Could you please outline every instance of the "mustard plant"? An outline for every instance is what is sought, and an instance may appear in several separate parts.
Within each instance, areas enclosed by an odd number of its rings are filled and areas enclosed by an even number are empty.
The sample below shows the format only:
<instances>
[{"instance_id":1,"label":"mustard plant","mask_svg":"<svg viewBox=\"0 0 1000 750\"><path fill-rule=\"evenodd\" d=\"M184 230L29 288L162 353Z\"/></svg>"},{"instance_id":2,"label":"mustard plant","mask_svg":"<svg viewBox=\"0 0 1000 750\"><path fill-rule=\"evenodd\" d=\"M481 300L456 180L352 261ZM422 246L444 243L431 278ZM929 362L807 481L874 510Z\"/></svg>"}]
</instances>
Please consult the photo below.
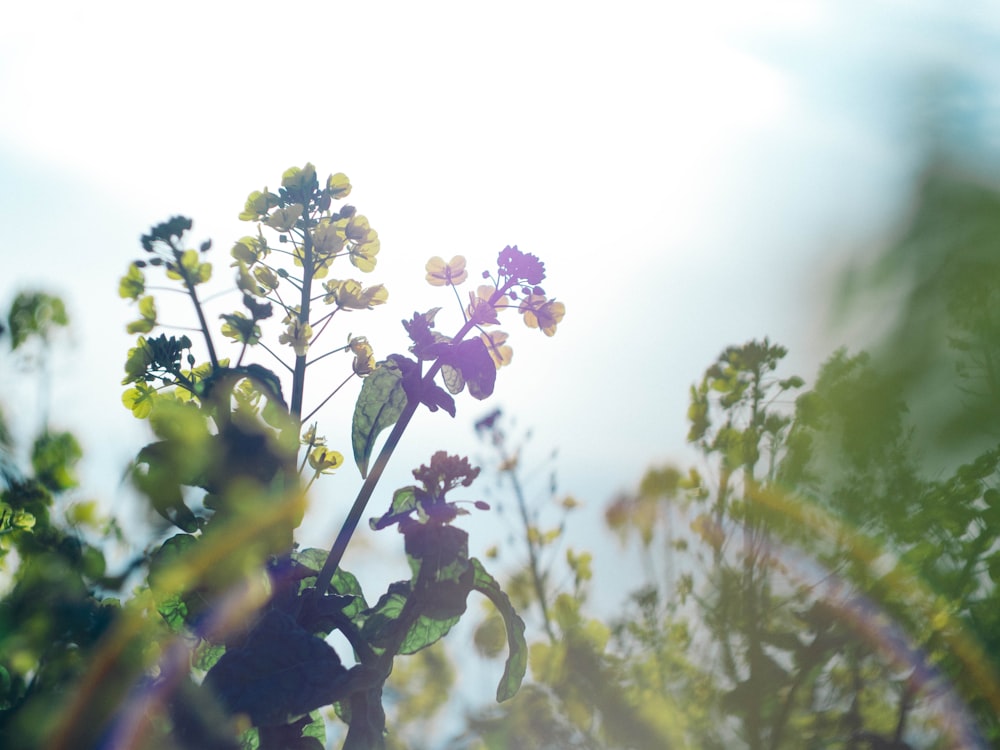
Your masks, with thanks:
<instances>
[{"instance_id":1,"label":"mustard plant","mask_svg":"<svg viewBox=\"0 0 1000 750\"><path fill-rule=\"evenodd\" d=\"M123 402L137 418L147 419L157 439L139 451L130 476L156 512L179 530L150 550L147 605L175 636L144 668L141 686L109 725L118 736L148 732L185 747L321 748L326 738L320 709L330 705L348 726L344 748L383 747L386 725L381 691L397 656L413 653L441 639L465 612L467 595L476 590L494 603L505 624L509 652L496 695L500 702L516 694L526 668L525 626L496 580L468 550L468 535L453 523L472 508L489 511L484 501L456 502L451 495L469 487L479 472L466 458L439 451L414 472L416 483L394 491L388 509L368 523L374 531L394 526L402 535L412 577L394 583L370 604L358 578L340 565L386 466L418 408L456 414L455 396L465 390L478 401L492 395L498 369L512 361L507 333L497 329L502 313L516 311L527 326L553 336L566 308L544 291L545 265L534 255L506 246L477 289L463 298L457 288L468 280L465 257L431 258L426 265L426 282L453 291L462 318L452 336L436 330L441 306L404 319L409 351L377 359L366 336L332 334L345 316L387 303L389 291L381 284L366 285L351 276L375 270L381 242L366 218L344 200L353 189L345 174L332 174L321 185L313 165L286 170L276 193L266 188L250 193L240 217L256 229L232 245L230 266L241 295L241 308L221 314L219 326L210 325L204 289L213 275L209 240L189 248L190 219L176 216L142 236L143 257L131 264L120 284L120 295L137 303L139 317L127 327L139 337L126 359ZM329 550L299 548L293 535L305 511L307 493L323 475L343 469L344 455L321 432L340 435L335 426L321 423L325 405L353 377L363 379L350 427L351 451L364 482ZM173 335L160 323L150 275L160 271L190 300L195 320L189 334ZM327 392L309 401L308 376L319 361L344 353L345 378ZM353 649L353 667L325 639L338 630ZM137 706L154 722L136 720ZM390 431L376 455L376 442L385 430Z\"/></svg>"}]
</instances>

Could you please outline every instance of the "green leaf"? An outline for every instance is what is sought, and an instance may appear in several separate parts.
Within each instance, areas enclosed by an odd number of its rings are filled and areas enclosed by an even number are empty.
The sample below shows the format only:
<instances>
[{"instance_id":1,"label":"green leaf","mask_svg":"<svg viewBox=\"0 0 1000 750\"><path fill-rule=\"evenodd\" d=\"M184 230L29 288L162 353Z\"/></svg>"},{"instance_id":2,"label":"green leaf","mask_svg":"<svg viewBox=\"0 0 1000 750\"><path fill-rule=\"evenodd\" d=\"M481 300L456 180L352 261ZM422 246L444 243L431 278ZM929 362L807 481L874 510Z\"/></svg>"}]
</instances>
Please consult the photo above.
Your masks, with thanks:
<instances>
[{"instance_id":1,"label":"green leaf","mask_svg":"<svg viewBox=\"0 0 1000 750\"><path fill-rule=\"evenodd\" d=\"M407 400L402 381L402 372L397 364L391 361L383 361L378 363L374 371L365 379L356 404L352 425L352 442L355 460L363 478L367 476L369 461L378 435L385 429L393 425L399 418L406 406Z\"/></svg>"},{"instance_id":2,"label":"green leaf","mask_svg":"<svg viewBox=\"0 0 1000 750\"><path fill-rule=\"evenodd\" d=\"M130 264L129 268L126 274L121 278L119 288L119 296L126 299L136 299L145 292L145 278L141 269L134 264Z\"/></svg>"},{"instance_id":3,"label":"green leaf","mask_svg":"<svg viewBox=\"0 0 1000 750\"><path fill-rule=\"evenodd\" d=\"M390 585L388 592L382 596L373 608L365 613L366 617L362 630L362 635L374 648L388 648L398 635L399 622L412 591L409 582L400 581ZM441 619L428 615L420 615L413 619L414 609L410 608L407 618L408 624L406 633L398 647L397 654L411 654L431 645L447 634L454 625L458 622L460 615Z\"/></svg>"},{"instance_id":4,"label":"green leaf","mask_svg":"<svg viewBox=\"0 0 1000 750\"><path fill-rule=\"evenodd\" d=\"M192 666L198 670L207 671L215 665L225 652L226 648L222 645L215 645L203 639L195 649L193 655Z\"/></svg>"},{"instance_id":5,"label":"green leaf","mask_svg":"<svg viewBox=\"0 0 1000 750\"><path fill-rule=\"evenodd\" d=\"M526 671L528 650L524 635L525 627L524 622L515 611L508 596L500 587L497 581L487 572L478 559L472 557L470 561L475 572L474 589L490 599L503 618L507 634L509 652L503 675L498 685L496 697L499 703L511 698L516 694L523 680Z\"/></svg>"},{"instance_id":6,"label":"green leaf","mask_svg":"<svg viewBox=\"0 0 1000 750\"><path fill-rule=\"evenodd\" d=\"M60 298L42 293L22 293L17 296L12 304L8 318L8 325L11 336L11 349L15 350L32 336L38 336L46 343L54 326L68 326L68 319L63 302Z\"/></svg>"},{"instance_id":7,"label":"green leaf","mask_svg":"<svg viewBox=\"0 0 1000 750\"><path fill-rule=\"evenodd\" d=\"M465 381L461 369L448 364L441 364L441 371L442 377L449 392L453 394L458 394L465 388Z\"/></svg>"},{"instance_id":8,"label":"green leaf","mask_svg":"<svg viewBox=\"0 0 1000 750\"><path fill-rule=\"evenodd\" d=\"M139 309L140 319L132 322L128 324L126 329L128 333L132 334L137 333L149 333L156 326L157 320L157 315L154 298L148 295L139 299Z\"/></svg>"},{"instance_id":9,"label":"green leaf","mask_svg":"<svg viewBox=\"0 0 1000 750\"><path fill-rule=\"evenodd\" d=\"M422 614L409 628L405 637L399 648L398 654L408 655L416 652L431 645L444 637L459 620L461 615L443 619L438 619Z\"/></svg>"},{"instance_id":10,"label":"green leaf","mask_svg":"<svg viewBox=\"0 0 1000 750\"><path fill-rule=\"evenodd\" d=\"M82 456L82 449L72 434L67 432L60 433L45 433L34 442L31 460L34 472L38 481L53 492L59 492L76 486L77 482L73 469Z\"/></svg>"},{"instance_id":11,"label":"green leaf","mask_svg":"<svg viewBox=\"0 0 1000 750\"><path fill-rule=\"evenodd\" d=\"M354 622L360 613L365 611L369 608L364 596L361 586L357 579L353 574L338 568L331 581L332 588L340 595L354 597L354 601L342 609L343 613Z\"/></svg>"},{"instance_id":12,"label":"green leaf","mask_svg":"<svg viewBox=\"0 0 1000 750\"><path fill-rule=\"evenodd\" d=\"M389 642L399 617L403 610L411 591L409 582L401 581L391 584L387 592L381 596L375 606L365 613L365 620L362 630L362 635L369 643L378 648L385 648Z\"/></svg>"},{"instance_id":13,"label":"green leaf","mask_svg":"<svg viewBox=\"0 0 1000 750\"><path fill-rule=\"evenodd\" d=\"M378 519L370 518L369 524L372 530L379 530L400 520L418 506L418 501L427 499L428 495L424 490L412 485L397 489L394 493L390 509Z\"/></svg>"}]
</instances>

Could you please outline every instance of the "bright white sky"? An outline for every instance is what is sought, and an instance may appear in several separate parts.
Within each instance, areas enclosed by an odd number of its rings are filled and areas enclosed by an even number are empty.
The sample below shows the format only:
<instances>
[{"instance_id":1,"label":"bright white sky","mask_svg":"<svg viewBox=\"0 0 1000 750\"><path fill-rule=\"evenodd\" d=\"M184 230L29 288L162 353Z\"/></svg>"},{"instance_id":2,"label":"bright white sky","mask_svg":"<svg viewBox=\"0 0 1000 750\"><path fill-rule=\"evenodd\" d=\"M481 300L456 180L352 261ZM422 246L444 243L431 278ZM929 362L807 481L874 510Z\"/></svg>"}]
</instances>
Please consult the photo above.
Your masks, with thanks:
<instances>
[{"instance_id":1,"label":"bright white sky","mask_svg":"<svg viewBox=\"0 0 1000 750\"><path fill-rule=\"evenodd\" d=\"M388 285L390 305L349 321L353 333L367 333L381 356L407 346L398 319L453 299L422 281L428 256L465 254L473 274L490 266L508 242L541 256L550 272L544 288L567 304L567 316L553 339L509 321L514 364L500 373L495 402L534 430L533 453L539 460L556 447L561 485L597 513L616 491L634 486L645 468L683 452L687 388L724 347L767 335L791 348L789 369L811 379L817 363L842 341L827 328L826 302L837 259L884 231L916 162L920 143L905 110L925 71L945 65L968 71L995 62L997 20L986 3L967 3L961 18L944 3L898 2L533 2L114 3L19 3L6 10L0 32L0 215L4 228L0 301L6 308L16 289L38 286L67 296L76 342L57 358L61 373L52 396L55 414L86 441L88 492L119 498L118 473L147 434L118 401L131 310L116 295L118 278L139 252L138 235L177 212L195 218L195 238L214 237L216 273L225 279L229 244L253 228L235 219L249 191L278 184L283 169L311 161L322 175L343 170L355 185L351 200L380 232L378 269L364 280ZM490 407L461 397L458 420L421 413L372 512L438 447L470 453L473 421ZM347 469L319 493L317 504L339 509L310 521L305 541L326 546L358 483ZM29 419L35 402L27 383L5 390L6 406ZM327 435L349 455L349 434L328 419ZM350 414L350 396L332 414ZM232 297L213 312L234 310Z\"/></svg>"}]
</instances>

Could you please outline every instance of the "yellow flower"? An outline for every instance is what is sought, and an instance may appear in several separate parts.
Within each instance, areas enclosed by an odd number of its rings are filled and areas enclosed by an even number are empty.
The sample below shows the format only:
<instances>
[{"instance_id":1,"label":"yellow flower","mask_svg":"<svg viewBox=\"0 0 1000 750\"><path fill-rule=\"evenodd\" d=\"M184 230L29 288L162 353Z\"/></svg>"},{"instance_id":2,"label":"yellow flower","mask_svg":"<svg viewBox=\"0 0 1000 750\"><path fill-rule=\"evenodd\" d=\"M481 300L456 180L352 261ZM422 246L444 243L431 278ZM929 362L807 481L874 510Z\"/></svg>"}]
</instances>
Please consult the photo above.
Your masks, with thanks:
<instances>
[{"instance_id":1,"label":"yellow flower","mask_svg":"<svg viewBox=\"0 0 1000 750\"><path fill-rule=\"evenodd\" d=\"M255 296L261 296L267 292L260 288L251 274L247 265L244 261L240 260L237 263L238 272L237 277L237 285L240 290L248 294Z\"/></svg>"},{"instance_id":2,"label":"yellow flower","mask_svg":"<svg viewBox=\"0 0 1000 750\"><path fill-rule=\"evenodd\" d=\"M487 333L482 333L480 337L491 356L497 369L510 363L512 359L512 348L505 343L509 335L502 331L492 331Z\"/></svg>"},{"instance_id":3,"label":"yellow flower","mask_svg":"<svg viewBox=\"0 0 1000 750\"><path fill-rule=\"evenodd\" d=\"M353 265L363 272L371 272L374 268L377 261L375 257L378 253L380 249L380 242L376 235L372 240L363 243L350 248L349 253L350 259ZM373 229L370 233L375 234Z\"/></svg>"},{"instance_id":4,"label":"yellow flower","mask_svg":"<svg viewBox=\"0 0 1000 750\"><path fill-rule=\"evenodd\" d=\"M369 374L375 369L376 363L373 352L373 350L366 337L360 336L351 338L348 345L355 358L353 365L354 372L358 375L363 377Z\"/></svg>"},{"instance_id":5,"label":"yellow flower","mask_svg":"<svg viewBox=\"0 0 1000 750\"><path fill-rule=\"evenodd\" d=\"M328 293L324 298L325 304L335 304L341 309L351 310L372 309L374 305L382 304L387 301L388 293L382 283L368 288L363 288L361 284L355 280L349 279L344 281L334 280L325 283L324 287Z\"/></svg>"},{"instance_id":6,"label":"yellow flower","mask_svg":"<svg viewBox=\"0 0 1000 750\"><path fill-rule=\"evenodd\" d=\"M253 269L253 274L256 279L268 292L274 290L279 284L279 280L277 274L269 268L264 266L259 266Z\"/></svg>"},{"instance_id":7,"label":"yellow flower","mask_svg":"<svg viewBox=\"0 0 1000 750\"><path fill-rule=\"evenodd\" d=\"M554 335L557 325L563 318L565 314L565 307L563 303L552 300L546 300L544 295L532 294L522 300L518 311L523 315L524 323L531 328L539 328L548 336Z\"/></svg>"},{"instance_id":8,"label":"yellow flower","mask_svg":"<svg viewBox=\"0 0 1000 750\"><path fill-rule=\"evenodd\" d=\"M304 356L309 346L309 341L312 336L312 330L310 324L301 322L298 318L293 318L286 328L286 331L279 336L279 343L283 344L287 344L293 347L297 356Z\"/></svg>"},{"instance_id":9,"label":"yellow flower","mask_svg":"<svg viewBox=\"0 0 1000 750\"><path fill-rule=\"evenodd\" d=\"M330 193L332 198L339 200L347 196L351 191L351 185L347 176L341 172L328 176L327 189Z\"/></svg>"},{"instance_id":10,"label":"yellow flower","mask_svg":"<svg viewBox=\"0 0 1000 750\"><path fill-rule=\"evenodd\" d=\"M469 292L470 303L467 308L467 312L470 320L479 325L485 325L498 324L497 309L490 301L493 295L496 291L495 288L489 285L480 285L475 293Z\"/></svg>"},{"instance_id":11,"label":"yellow flower","mask_svg":"<svg viewBox=\"0 0 1000 750\"><path fill-rule=\"evenodd\" d=\"M430 259L425 266L427 272L426 279L431 285L438 286L451 285L455 286L464 282L469 274L465 271L466 260L461 254L453 257L449 263L445 263L441 257L435 256Z\"/></svg>"},{"instance_id":12,"label":"yellow flower","mask_svg":"<svg viewBox=\"0 0 1000 750\"><path fill-rule=\"evenodd\" d=\"M340 452L331 450L321 445L314 448L310 453L308 458L310 466L318 473L328 473L340 467L344 462L344 457Z\"/></svg>"},{"instance_id":13,"label":"yellow flower","mask_svg":"<svg viewBox=\"0 0 1000 750\"><path fill-rule=\"evenodd\" d=\"M177 280L183 279L193 285L203 283L209 280L211 276L211 263L201 263L199 252L189 248L182 253L179 264L169 261L166 266L167 276L172 279Z\"/></svg>"},{"instance_id":14,"label":"yellow flower","mask_svg":"<svg viewBox=\"0 0 1000 750\"><path fill-rule=\"evenodd\" d=\"M303 204L297 203L284 208L279 208L272 212L265 223L272 228L280 232L286 232L293 228L302 215L304 207Z\"/></svg>"},{"instance_id":15,"label":"yellow flower","mask_svg":"<svg viewBox=\"0 0 1000 750\"><path fill-rule=\"evenodd\" d=\"M321 438L317 436L317 423L313 422L302 435L301 442L303 445L312 446L325 444L325 439Z\"/></svg>"},{"instance_id":16,"label":"yellow flower","mask_svg":"<svg viewBox=\"0 0 1000 750\"><path fill-rule=\"evenodd\" d=\"M248 266L252 266L268 253L268 249L262 237L255 237L247 236L236 242L231 250L232 257L238 261L242 261Z\"/></svg>"},{"instance_id":17,"label":"yellow flower","mask_svg":"<svg viewBox=\"0 0 1000 750\"><path fill-rule=\"evenodd\" d=\"M345 244L344 221L332 222L324 219L313 231L312 237L314 250L318 255L327 256L340 252Z\"/></svg>"},{"instance_id":18,"label":"yellow flower","mask_svg":"<svg viewBox=\"0 0 1000 750\"><path fill-rule=\"evenodd\" d=\"M372 241L377 238L377 232L371 228L366 217L362 215L355 215L349 218L344 228L344 232L346 239L359 244L364 244Z\"/></svg>"},{"instance_id":19,"label":"yellow flower","mask_svg":"<svg viewBox=\"0 0 1000 750\"><path fill-rule=\"evenodd\" d=\"M315 168L311 163L307 163L303 168L293 167L286 170L282 176L282 186L290 191L307 189L316 179L316 173Z\"/></svg>"}]
</instances>

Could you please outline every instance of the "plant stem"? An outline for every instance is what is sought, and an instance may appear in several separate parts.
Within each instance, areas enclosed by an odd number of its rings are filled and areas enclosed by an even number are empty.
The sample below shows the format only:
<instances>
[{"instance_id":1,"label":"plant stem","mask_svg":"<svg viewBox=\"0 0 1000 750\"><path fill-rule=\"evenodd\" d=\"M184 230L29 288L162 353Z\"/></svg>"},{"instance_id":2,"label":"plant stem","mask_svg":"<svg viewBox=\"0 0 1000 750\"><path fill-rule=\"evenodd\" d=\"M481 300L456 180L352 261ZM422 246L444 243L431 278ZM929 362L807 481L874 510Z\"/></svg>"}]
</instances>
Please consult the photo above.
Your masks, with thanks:
<instances>
[{"instance_id":1,"label":"plant stem","mask_svg":"<svg viewBox=\"0 0 1000 750\"><path fill-rule=\"evenodd\" d=\"M326 561L316 580L316 592L321 596L325 594L340 563L368 502L401 437L419 404L416 400L407 404L382 448L334 542ZM431 372L437 372L434 366Z\"/></svg>"},{"instance_id":2,"label":"plant stem","mask_svg":"<svg viewBox=\"0 0 1000 750\"><path fill-rule=\"evenodd\" d=\"M394 451L420 402L409 400L389 435L369 473L332 546L326 562L317 577L315 586L318 595L325 595L333 576L339 566L351 538L356 530L366 506ZM422 387L430 386L441 366L440 360L436 360L422 379ZM453 342L461 341L467 333L475 327L474 321L468 319L453 339ZM507 286L497 290L491 298L491 303L497 302L506 292Z\"/></svg>"},{"instance_id":3,"label":"plant stem","mask_svg":"<svg viewBox=\"0 0 1000 750\"><path fill-rule=\"evenodd\" d=\"M301 300L298 318L302 325L308 325L311 299L310 295L313 271L312 241L308 226L303 229L302 263L303 267L303 281L300 300ZM293 378L290 413L296 423L301 423L301 416L304 393L305 372L307 363L306 358L306 351L296 357Z\"/></svg>"},{"instance_id":4,"label":"plant stem","mask_svg":"<svg viewBox=\"0 0 1000 750\"><path fill-rule=\"evenodd\" d=\"M183 266L181 262L181 251L174 247L174 252L177 268L184 282L195 309L201 329L205 338L211 363L213 368L217 369L219 365L218 359L215 351L214 346L204 313L196 292L195 285L189 277L189 273Z\"/></svg>"},{"instance_id":5,"label":"plant stem","mask_svg":"<svg viewBox=\"0 0 1000 750\"><path fill-rule=\"evenodd\" d=\"M508 471L515 495L527 538L529 555L529 562L533 586L540 605L545 629L553 645L557 639L554 632L549 612L543 577L539 565L536 543L532 541L531 528L524 492L515 470ZM504 456L505 462L508 457Z\"/></svg>"}]
</instances>

